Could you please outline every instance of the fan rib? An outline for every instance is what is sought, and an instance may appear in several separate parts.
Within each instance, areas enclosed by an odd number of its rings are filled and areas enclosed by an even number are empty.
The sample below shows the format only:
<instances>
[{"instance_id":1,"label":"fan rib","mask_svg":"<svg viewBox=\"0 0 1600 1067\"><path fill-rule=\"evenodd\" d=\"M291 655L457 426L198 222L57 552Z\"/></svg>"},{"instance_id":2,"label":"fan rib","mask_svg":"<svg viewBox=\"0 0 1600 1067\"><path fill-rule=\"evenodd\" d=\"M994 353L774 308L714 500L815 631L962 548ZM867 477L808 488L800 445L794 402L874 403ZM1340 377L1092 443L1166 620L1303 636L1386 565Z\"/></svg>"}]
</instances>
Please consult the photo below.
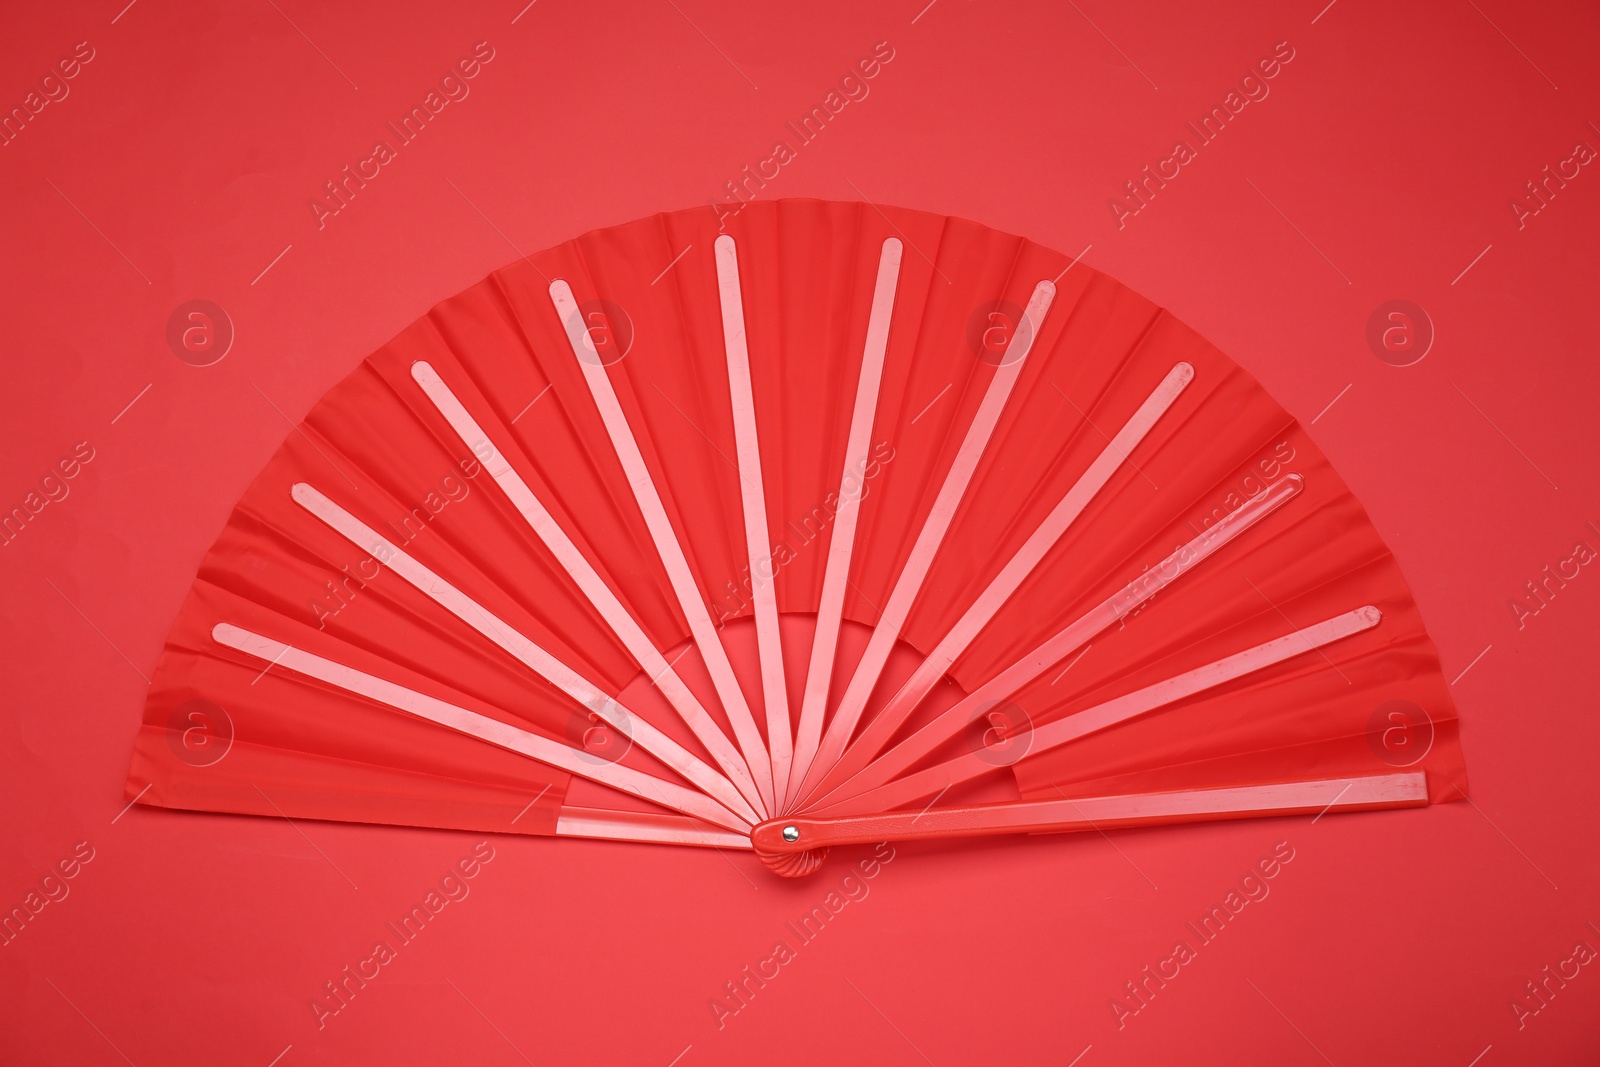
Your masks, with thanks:
<instances>
[{"instance_id":1,"label":"fan rib","mask_svg":"<svg viewBox=\"0 0 1600 1067\"><path fill-rule=\"evenodd\" d=\"M1426 774L1421 771L1340 778L1267 783L1249 786L1057 799L851 816L833 819L799 816L765 822L752 831L752 843L759 852L781 854L836 845L1020 833L1068 832L1199 821L1422 806L1428 803ZM799 832L792 842L783 837L785 827Z\"/></svg>"},{"instance_id":2,"label":"fan rib","mask_svg":"<svg viewBox=\"0 0 1600 1067\"><path fill-rule=\"evenodd\" d=\"M883 241L837 498L839 502L830 537L793 758L790 786L784 810L798 800L797 790L816 753L821 736L831 682L864 485L860 474L866 467L871 434L875 418L901 264L902 243L893 237Z\"/></svg>"},{"instance_id":3,"label":"fan rib","mask_svg":"<svg viewBox=\"0 0 1600 1067\"><path fill-rule=\"evenodd\" d=\"M622 733L633 738L646 751L725 806L744 817L757 815L724 777L638 715L629 710L442 577L387 540L309 484L301 482L293 487L293 497L303 508L397 574L435 602Z\"/></svg>"},{"instance_id":4,"label":"fan rib","mask_svg":"<svg viewBox=\"0 0 1600 1067\"><path fill-rule=\"evenodd\" d=\"M770 757L712 620L701 592L606 371L584 326L569 283L559 278L549 283L550 298L641 512L662 563L760 795L764 812L776 811L772 790Z\"/></svg>"},{"instance_id":5,"label":"fan rib","mask_svg":"<svg viewBox=\"0 0 1600 1067\"><path fill-rule=\"evenodd\" d=\"M488 473L628 651L752 807L760 806L760 796L741 755L609 586L540 501L507 458L435 370L427 361L413 362L410 375Z\"/></svg>"},{"instance_id":6,"label":"fan rib","mask_svg":"<svg viewBox=\"0 0 1600 1067\"><path fill-rule=\"evenodd\" d=\"M825 775L813 795L823 796L861 770L877 755L953 664L1050 551L1195 377L1193 367L1185 361L1175 365L1106 446L910 677L846 749L839 763Z\"/></svg>"},{"instance_id":7,"label":"fan rib","mask_svg":"<svg viewBox=\"0 0 1600 1067\"><path fill-rule=\"evenodd\" d=\"M640 812L622 812L604 809L564 806L557 817L555 832L559 836L750 850L752 846L747 833L721 830L694 819Z\"/></svg>"},{"instance_id":8,"label":"fan rib","mask_svg":"<svg viewBox=\"0 0 1600 1067\"><path fill-rule=\"evenodd\" d=\"M736 244L732 237L723 233L714 243L714 250L744 524L767 733L775 811L780 810L788 790L793 747L792 730L777 609L775 579L750 366Z\"/></svg>"},{"instance_id":9,"label":"fan rib","mask_svg":"<svg viewBox=\"0 0 1600 1067\"><path fill-rule=\"evenodd\" d=\"M1379 625L1382 617L1378 608L1369 605L1334 617L1031 729L1026 750L1017 759L1044 752L1167 706L1178 701L1331 644ZM1008 768L1015 760L1000 765L975 750L895 781L898 776L920 757L914 747L896 747L827 798L816 810L832 813L854 813L895 809L990 772Z\"/></svg>"},{"instance_id":10,"label":"fan rib","mask_svg":"<svg viewBox=\"0 0 1600 1067\"><path fill-rule=\"evenodd\" d=\"M276 665L557 768L734 831L747 831L749 824L711 798L693 790L596 757L575 748L284 643L224 622L212 628L216 642Z\"/></svg>"},{"instance_id":11,"label":"fan rib","mask_svg":"<svg viewBox=\"0 0 1600 1067\"><path fill-rule=\"evenodd\" d=\"M1035 288L1023 315L1023 321L1008 344L914 543L845 692L833 714L798 795L808 798L844 751L855 730L937 552L1026 361L1056 292L1052 282L1042 280Z\"/></svg>"},{"instance_id":12,"label":"fan rib","mask_svg":"<svg viewBox=\"0 0 1600 1067\"><path fill-rule=\"evenodd\" d=\"M1097 605L972 692L901 743L899 759L906 759L905 767L923 757L959 733L993 702L1009 697L1113 623L1193 569L1198 564L1268 516L1301 491L1304 481L1293 473L1272 484Z\"/></svg>"}]
</instances>

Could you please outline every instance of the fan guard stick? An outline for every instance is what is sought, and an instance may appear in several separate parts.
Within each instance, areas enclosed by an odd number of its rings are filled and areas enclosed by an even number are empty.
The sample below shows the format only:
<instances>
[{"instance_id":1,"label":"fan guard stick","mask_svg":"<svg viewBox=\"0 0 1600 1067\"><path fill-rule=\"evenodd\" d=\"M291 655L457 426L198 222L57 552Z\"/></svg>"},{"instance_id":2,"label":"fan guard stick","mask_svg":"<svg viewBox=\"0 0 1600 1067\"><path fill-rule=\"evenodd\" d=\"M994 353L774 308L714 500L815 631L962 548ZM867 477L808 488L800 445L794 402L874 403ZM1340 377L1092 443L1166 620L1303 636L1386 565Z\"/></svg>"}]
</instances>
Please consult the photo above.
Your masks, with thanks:
<instances>
[{"instance_id":1,"label":"fan guard stick","mask_svg":"<svg viewBox=\"0 0 1600 1067\"><path fill-rule=\"evenodd\" d=\"M1067 832L1215 820L1423 806L1429 801L1425 773L1412 772L1348 778L1276 783L1255 786L1020 802L829 818L790 816L765 822L752 830L751 841L756 851L780 856L835 845L1021 833Z\"/></svg>"}]
</instances>

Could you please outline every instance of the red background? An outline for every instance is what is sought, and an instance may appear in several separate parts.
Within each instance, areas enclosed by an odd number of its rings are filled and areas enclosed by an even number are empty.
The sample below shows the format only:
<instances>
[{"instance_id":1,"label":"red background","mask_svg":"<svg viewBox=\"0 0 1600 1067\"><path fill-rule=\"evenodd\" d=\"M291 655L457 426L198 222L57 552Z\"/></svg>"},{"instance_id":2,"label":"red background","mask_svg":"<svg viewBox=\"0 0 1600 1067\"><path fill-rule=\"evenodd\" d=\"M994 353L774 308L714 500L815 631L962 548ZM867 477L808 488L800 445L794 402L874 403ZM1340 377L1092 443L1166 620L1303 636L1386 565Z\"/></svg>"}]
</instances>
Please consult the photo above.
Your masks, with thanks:
<instances>
[{"instance_id":1,"label":"red background","mask_svg":"<svg viewBox=\"0 0 1600 1067\"><path fill-rule=\"evenodd\" d=\"M95 856L0 955L0 1061L7 1064L668 1063L1202 1063L1588 1064L1600 1057L1600 966L1586 966L1521 1023L1511 1005L1525 982L1600 940L1595 701L1600 578L1588 565L1520 625L1508 601L1583 541L1600 548L1593 344L1600 178L1587 166L1521 227L1508 203L1581 140L1599 149L1594 9L1485 0L1391 8L1368 0L1183 5L910 3L785 5L783 11L710 0L327 6L287 0L224 6L110 0L67 12L45 4L0 15L0 105L9 112L81 40L95 56L0 154L5 411L0 507L9 512L82 440L95 457L0 555L4 697L0 906L8 912L84 840ZM883 40L895 58L760 194L882 201L964 216L1077 254L1175 312L1234 357L1305 423L1361 498L1409 576L1459 703L1474 801L1410 812L1189 827L1068 839L902 846L869 888L720 1030L708 1004L836 885L842 865L797 885L770 878L752 857L593 842L503 838L464 899L320 1029L308 1002L474 848L470 835L123 809L122 785L148 673L197 564L250 479L316 397L425 309L510 260L592 228L716 198ZM458 101L320 229L307 203L483 40L496 52ZM1109 1003L1282 840L1295 851L1262 899L1119 1029ZM1284 40L1296 55L1226 130L1121 229L1107 203ZM238 334L226 359L201 369L175 359L164 338L168 315L196 297L224 307ZM1367 317L1391 298L1423 306L1438 336L1422 362L1394 368L1367 347Z\"/></svg>"}]
</instances>

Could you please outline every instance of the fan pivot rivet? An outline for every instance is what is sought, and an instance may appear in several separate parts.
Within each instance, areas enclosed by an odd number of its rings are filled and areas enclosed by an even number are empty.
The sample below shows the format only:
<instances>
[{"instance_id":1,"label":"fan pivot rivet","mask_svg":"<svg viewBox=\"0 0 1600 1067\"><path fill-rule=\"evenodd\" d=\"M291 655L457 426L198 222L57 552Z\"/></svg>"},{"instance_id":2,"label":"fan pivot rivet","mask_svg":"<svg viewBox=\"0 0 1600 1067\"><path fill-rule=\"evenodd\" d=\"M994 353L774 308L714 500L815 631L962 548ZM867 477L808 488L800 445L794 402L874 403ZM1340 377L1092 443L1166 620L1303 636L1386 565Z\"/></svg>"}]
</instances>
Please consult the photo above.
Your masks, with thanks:
<instances>
[{"instance_id":1,"label":"fan pivot rivet","mask_svg":"<svg viewBox=\"0 0 1600 1067\"><path fill-rule=\"evenodd\" d=\"M791 825L783 827L782 832L783 839L787 842L793 843L799 839L800 833L798 827Z\"/></svg>"}]
</instances>

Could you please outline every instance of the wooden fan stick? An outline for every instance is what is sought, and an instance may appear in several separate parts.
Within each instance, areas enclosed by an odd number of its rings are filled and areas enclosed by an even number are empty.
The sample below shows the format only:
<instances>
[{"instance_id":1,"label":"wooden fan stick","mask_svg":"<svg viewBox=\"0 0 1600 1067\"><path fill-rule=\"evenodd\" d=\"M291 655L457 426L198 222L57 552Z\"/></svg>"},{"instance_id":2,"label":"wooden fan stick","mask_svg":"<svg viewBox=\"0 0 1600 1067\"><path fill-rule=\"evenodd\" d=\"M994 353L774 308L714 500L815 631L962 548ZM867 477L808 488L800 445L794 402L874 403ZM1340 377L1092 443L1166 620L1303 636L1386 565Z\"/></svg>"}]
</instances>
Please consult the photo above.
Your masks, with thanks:
<instances>
[{"instance_id":1,"label":"wooden fan stick","mask_svg":"<svg viewBox=\"0 0 1600 1067\"><path fill-rule=\"evenodd\" d=\"M277 666L317 680L557 768L734 831L747 831L750 824L706 795L605 760L578 749L289 645L224 622L213 627L213 638L221 644Z\"/></svg>"},{"instance_id":2,"label":"wooden fan stick","mask_svg":"<svg viewBox=\"0 0 1600 1067\"><path fill-rule=\"evenodd\" d=\"M908 679L846 749L841 759L827 772L812 795L825 795L860 770L887 742L1057 542L1164 415L1194 377L1193 367L1184 361L1175 365L1075 482L1047 516Z\"/></svg>"},{"instance_id":3,"label":"wooden fan stick","mask_svg":"<svg viewBox=\"0 0 1600 1067\"><path fill-rule=\"evenodd\" d=\"M1422 772L1412 772L1239 787L1021 802L829 818L790 816L763 822L751 832L752 845L761 853L786 854L836 845L1022 833L1068 832L1216 820L1424 806L1428 801L1426 778Z\"/></svg>"},{"instance_id":4,"label":"wooden fan stick","mask_svg":"<svg viewBox=\"0 0 1600 1067\"><path fill-rule=\"evenodd\" d=\"M772 786L770 756L709 613L703 597L617 396L588 332L571 289L566 280L556 279L549 286L550 298L630 486L677 599L758 790L765 812L777 811Z\"/></svg>"},{"instance_id":5,"label":"wooden fan stick","mask_svg":"<svg viewBox=\"0 0 1600 1067\"><path fill-rule=\"evenodd\" d=\"M761 798L743 757L578 547L562 529L490 437L429 363L417 360L410 370L414 380L570 577L582 593L752 807L761 807Z\"/></svg>"},{"instance_id":6,"label":"wooden fan stick","mask_svg":"<svg viewBox=\"0 0 1600 1067\"><path fill-rule=\"evenodd\" d=\"M876 411L901 263L902 243L892 236L883 242L869 316L837 499L839 503L830 532L819 604L796 735L789 788L783 811L797 802L801 777L810 766L820 741L836 655L843 608L860 511L871 434Z\"/></svg>"},{"instance_id":7,"label":"wooden fan stick","mask_svg":"<svg viewBox=\"0 0 1600 1067\"><path fill-rule=\"evenodd\" d=\"M715 240L714 249L739 479L763 697L765 707L775 813L780 810L788 791L793 747L792 730L778 618L775 581L751 373L735 240L725 233Z\"/></svg>"},{"instance_id":8,"label":"wooden fan stick","mask_svg":"<svg viewBox=\"0 0 1600 1067\"><path fill-rule=\"evenodd\" d=\"M1000 417L1005 404L1022 371L1055 294L1055 286L1048 280L1039 281L1000 361L909 554L838 707L834 712L797 795L808 797L844 751L864 711L868 701Z\"/></svg>"},{"instance_id":9,"label":"wooden fan stick","mask_svg":"<svg viewBox=\"0 0 1600 1067\"><path fill-rule=\"evenodd\" d=\"M291 495L306 510L513 657L624 734L633 737L642 748L736 813L760 818L728 780L648 722L630 711L520 632L308 484L295 483Z\"/></svg>"},{"instance_id":10,"label":"wooden fan stick","mask_svg":"<svg viewBox=\"0 0 1600 1067\"><path fill-rule=\"evenodd\" d=\"M1024 757L1044 752L1167 706L1188 697L1328 645L1378 625L1382 616L1376 607L1366 606L1280 637L1029 730L1015 759L999 762L987 751L969 752L903 778L895 778L915 760L915 752L893 749L841 788L815 813L834 815L896 809L991 772L1007 769Z\"/></svg>"},{"instance_id":11,"label":"wooden fan stick","mask_svg":"<svg viewBox=\"0 0 1600 1067\"><path fill-rule=\"evenodd\" d=\"M899 744L895 758L900 768L908 767L953 737L996 702L1010 696L1084 644L1265 518L1303 489L1303 478L1293 473L1266 488L1050 638ZM866 753L876 757L877 747Z\"/></svg>"}]
</instances>

